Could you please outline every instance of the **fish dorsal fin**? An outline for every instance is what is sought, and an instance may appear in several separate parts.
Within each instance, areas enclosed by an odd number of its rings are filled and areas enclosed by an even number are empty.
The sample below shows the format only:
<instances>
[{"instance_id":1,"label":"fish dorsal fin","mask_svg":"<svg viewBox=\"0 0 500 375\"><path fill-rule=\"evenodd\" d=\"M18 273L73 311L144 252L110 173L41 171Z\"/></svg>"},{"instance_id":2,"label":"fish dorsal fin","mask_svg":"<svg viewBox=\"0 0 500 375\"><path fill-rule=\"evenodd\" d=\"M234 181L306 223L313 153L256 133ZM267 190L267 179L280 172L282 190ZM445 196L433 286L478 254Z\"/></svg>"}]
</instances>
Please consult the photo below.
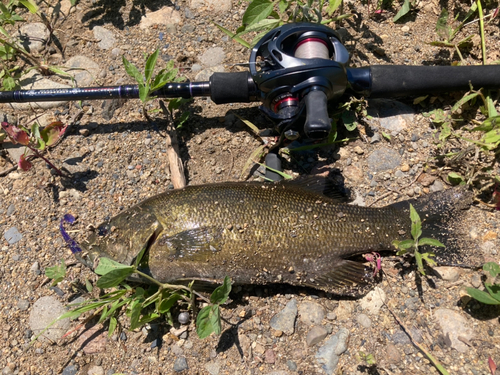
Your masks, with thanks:
<instances>
[{"instance_id":1,"label":"fish dorsal fin","mask_svg":"<svg viewBox=\"0 0 500 375\"><path fill-rule=\"evenodd\" d=\"M340 295L349 295L360 294L359 291L373 282L373 271L366 265L360 262L342 259L333 265L330 271L316 278L313 283L310 284L311 287L319 288ZM349 291L354 290L356 286L356 291L352 293Z\"/></svg>"},{"instance_id":2,"label":"fish dorsal fin","mask_svg":"<svg viewBox=\"0 0 500 375\"><path fill-rule=\"evenodd\" d=\"M331 178L320 176L308 175L310 176L301 176L295 179L277 182L277 184L281 184L284 186L294 187L308 191L312 193L325 196L339 203L347 203L350 199L349 191L341 184L335 181Z\"/></svg>"}]
</instances>

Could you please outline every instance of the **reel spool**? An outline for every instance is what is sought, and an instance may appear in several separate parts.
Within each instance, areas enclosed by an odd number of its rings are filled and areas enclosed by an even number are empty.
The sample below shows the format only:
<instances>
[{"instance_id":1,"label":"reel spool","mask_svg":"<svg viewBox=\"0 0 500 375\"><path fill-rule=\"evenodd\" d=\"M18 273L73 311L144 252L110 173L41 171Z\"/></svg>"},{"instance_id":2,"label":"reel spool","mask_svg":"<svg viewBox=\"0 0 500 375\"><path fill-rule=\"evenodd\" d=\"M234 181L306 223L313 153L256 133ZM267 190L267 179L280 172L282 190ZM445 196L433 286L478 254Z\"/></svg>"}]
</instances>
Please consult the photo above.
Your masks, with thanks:
<instances>
[{"instance_id":1,"label":"reel spool","mask_svg":"<svg viewBox=\"0 0 500 375\"><path fill-rule=\"evenodd\" d=\"M347 86L347 76L346 69L349 59L349 54L341 42L338 34L326 26L307 23L286 25L271 31L263 37L253 49L250 58L250 75L261 91L263 104L261 110L277 124L277 131L284 134L288 139L296 139L302 134L311 139L323 139L329 135L331 126L327 111L327 101L342 96Z\"/></svg>"}]
</instances>

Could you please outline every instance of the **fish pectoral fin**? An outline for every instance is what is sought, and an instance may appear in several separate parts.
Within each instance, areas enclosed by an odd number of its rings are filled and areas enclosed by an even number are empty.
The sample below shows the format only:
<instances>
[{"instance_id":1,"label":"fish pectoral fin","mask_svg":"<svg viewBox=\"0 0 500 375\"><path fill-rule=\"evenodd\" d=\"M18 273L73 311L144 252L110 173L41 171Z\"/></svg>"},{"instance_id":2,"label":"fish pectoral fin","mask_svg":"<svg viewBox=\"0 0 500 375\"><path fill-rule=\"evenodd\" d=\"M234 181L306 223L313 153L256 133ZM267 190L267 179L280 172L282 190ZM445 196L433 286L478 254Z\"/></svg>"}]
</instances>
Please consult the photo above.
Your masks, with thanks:
<instances>
[{"instance_id":1,"label":"fish pectoral fin","mask_svg":"<svg viewBox=\"0 0 500 375\"><path fill-rule=\"evenodd\" d=\"M208 253L212 254L220 251L220 242L222 234L222 230L214 227L198 227L200 228L189 229L169 236L167 235L160 236L156 244L159 251L162 247L166 247L170 258L189 258L202 256Z\"/></svg>"},{"instance_id":2,"label":"fish pectoral fin","mask_svg":"<svg viewBox=\"0 0 500 375\"><path fill-rule=\"evenodd\" d=\"M342 259L335 264L329 272L315 279L315 284L326 289L334 289L343 288L356 285L365 284L369 284L372 279L373 279L372 272L369 267L362 263L354 261Z\"/></svg>"}]
</instances>

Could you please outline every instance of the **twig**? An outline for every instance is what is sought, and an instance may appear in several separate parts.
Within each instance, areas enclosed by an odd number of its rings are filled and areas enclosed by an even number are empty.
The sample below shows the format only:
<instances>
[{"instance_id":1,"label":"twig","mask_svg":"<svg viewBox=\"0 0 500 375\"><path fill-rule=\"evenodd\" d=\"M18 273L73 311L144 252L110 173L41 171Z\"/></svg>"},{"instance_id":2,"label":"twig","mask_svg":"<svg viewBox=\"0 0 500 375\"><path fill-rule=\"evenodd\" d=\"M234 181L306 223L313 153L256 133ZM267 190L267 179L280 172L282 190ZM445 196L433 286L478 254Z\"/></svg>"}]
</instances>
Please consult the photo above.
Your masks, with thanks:
<instances>
[{"instance_id":1,"label":"twig","mask_svg":"<svg viewBox=\"0 0 500 375\"><path fill-rule=\"evenodd\" d=\"M8 174L13 171L15 171L18 167L17 163L16 165L13 166L2 171L0 171L0 176L4 176Z\"/></svg>"},{"instance_id":2,"label":"twig","mask_svg":"<svg viewBox=\"0 0 500 375\"><path fill-rule=\"evenodd\" d=\"M170 170L171 180L173 184L175 189L186 187L186 182L183 164L181 159L179 155L179 150L177 137L173 123L172 118L170 123L167 127L166 144L167 148L167 154L169 161L169 166ZM170 114L163 101L161 99L159 103L162 110L164 114L167 118L171 118Z\"/></svg>"},{"instance_id":3,"label":"twig","mask_svg":"<svg viewBox=\"0 0 500 375\"><path fill-rule=\"evenodd\" d=\"M396 193L398 192L389 189L389 191L385 193L381 196L376 199L368 205L366 206L369 207L370 207L377 202L384 198L388 196L392 193ZM414 184L418 179L423 172L423 169L411 182L406 185L402 186L401 189L404 189Z\"/></svg>"}]
</instances>

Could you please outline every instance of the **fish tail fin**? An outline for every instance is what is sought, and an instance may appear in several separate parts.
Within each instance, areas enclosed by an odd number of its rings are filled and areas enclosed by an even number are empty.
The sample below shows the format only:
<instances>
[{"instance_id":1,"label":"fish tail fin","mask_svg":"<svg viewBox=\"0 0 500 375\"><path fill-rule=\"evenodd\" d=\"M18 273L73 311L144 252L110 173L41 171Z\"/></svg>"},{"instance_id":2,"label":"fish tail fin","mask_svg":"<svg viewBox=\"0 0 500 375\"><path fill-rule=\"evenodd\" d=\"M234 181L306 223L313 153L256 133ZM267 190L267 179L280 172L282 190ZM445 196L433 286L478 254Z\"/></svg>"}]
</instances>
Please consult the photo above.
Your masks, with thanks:
<instances>
[{"instance_id":1,"label":"fish tail fin","mask_svg":"<svg viewBox=\"0 0 500 375\"><path fill-rule=\"evenodd\" d=\"M419 238L431 238L439 240L445 247L433 248L430 250L426 250L426 246L422 246L421 252L430 251L435 252L437 263L453 265L461 265L475 263L472 259L471 256L476 245L468 238L468 234L464 222L465 212L472 205L474 197L473 192L469 191L465 186L459 186L454 188L430 194L419 198L396 203L391 207L402 210L404 214L410 216L410 203L420 216L422 224L422 234Z\"/></svg>"}]
</instances>

